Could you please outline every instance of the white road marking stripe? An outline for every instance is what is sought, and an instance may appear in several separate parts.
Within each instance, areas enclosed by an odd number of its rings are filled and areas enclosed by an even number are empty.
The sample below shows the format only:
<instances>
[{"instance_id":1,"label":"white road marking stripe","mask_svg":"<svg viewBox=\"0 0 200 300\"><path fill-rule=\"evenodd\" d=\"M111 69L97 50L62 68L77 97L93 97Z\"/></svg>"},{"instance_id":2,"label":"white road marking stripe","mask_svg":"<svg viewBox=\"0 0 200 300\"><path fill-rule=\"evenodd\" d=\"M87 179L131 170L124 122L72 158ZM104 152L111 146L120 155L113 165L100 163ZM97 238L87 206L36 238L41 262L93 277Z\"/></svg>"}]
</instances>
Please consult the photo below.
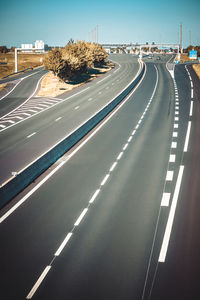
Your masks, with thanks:
<instances>
[{"instance_id":1,"label":"white road marking stripe","mask_svg":"<svg viewBox=\"0 0 200 300\"><path fill-rule=\"evenodd\" d=\"M105 80L109 77L111 76L111 74L107 76L101 80L96 83L97 84L98 84Z\"/></svg>"},{"instance_id":2,"label":"white road marking stripe","mask_svg":"<svg viewBox=\"0 0 200 300\"><path fill-rule=\"evenodd\" d=\"M178 136L178 132L173 132L173 135L171 136L176 137Z\"/></svg>"},{"instance_id":3,"label":"white road marking stripe","mask_svg":"<svg viewBox=\"0 0 200 300\"><path fill-rule=\"evenodd\" d=\"M88 208L85 208L80 215L77 220L74 224L74 226L78 226L87 212L88 210Z\"/></svg>"},{"instance_id":4,"label":"white road marking stripe","mask_svg":"<svg viewBox=\"0 0 200 300\"><path fill-rule=\"evenodd\" d=\"M123 154L123 152L120 152L120 153L117 158L117 160L120 160Z\"/></svg>"},{"instance_id":5,"label":"white road marking stripe","mask_svg":"<svg viewBox=\"0 0 200 300\"><path fill-rule=\"evenodd\" d=\"M106 175L102 181L100 185L103 186L106 182L108 179L110 175L108 174L106 174Z\"/></svg>"},{"instance_id":6,"label":"white road marking stripe","mask_svg":"<svg viewBox=\"0 0 200 300\"><path fill-rule=\"evenodd\" d=\"M190 114L188 115L192 116L193 110L193 101L191 101L190 110Z\"/></svg>"},{"instance_id":7,"label":"white road marking stripe","mask_svg":"<svg viewBox=\"0 0 200 300\"><path fill-rule=\"evenodd\" d=\"M179 121L179 117L175 117L174 119L175 121Z\"/></svg>"},{"instance_id":8,"label":"white road marking stripe","mask_svg":"<svg viewBox=\"0 0 200 300\"><path fill-rule=\"evenodd\" d=\"M191 89L191 98L193 98L193 89Z\"/></svg>"},{"instance_id":9,"label":"white road marking stripe","mask_svg":"<svg viewBox=\"0 0 200 300\"><path fill-rule=\"evenodd\" d=\"M62 162L50 173L42 180L30 191L18 202L8 211L1 217L0 218L0 223L1 223L10 215L30 197L35 191L39 189L39 187L43 185L57 170L60 169L65 162Z\"/></svg>"},{"instance_id":10,"label":"white road marking stripe","mask_svg":"<svg viewBox=\"0 0 200 300\"><path fill-rule=\"evenodd\" d=\"M175 154L170 154L169 161L170 162L175 162L176 156Z\"/></svg>"},{"instance_id":11,"label":"white road marking stripe","mask_svg":"<svg viewBox=\"0 0 200 300\"><path fill-rule=\"evenodd\" d=\"M5 128L6 126L1 124L0 127Z\"/></svg>"},{"instance_id":12,"label":"white road marking stripe","mask_svg":"<svg viewBox=\"0 0 200 300\"><path fill-rule=\"evenodd\" d=\"M131 135L128 140L128 142L132 142L131 141L133 137Z\"/></svg>"},{"instance_id":13,"label":"white road marking stripe","mask_svg":"<svg viewBox=\"0 0 200 300\"><path fill-rule=\"evenodd\" d=\"M143 81L146 74L146 69L145 67L145 71L142 77L142 79L138 84L127 97L125 101L120 104L119 105L116 109L116 110L112 112L106 120L102 122L100 126L96 129L73 151L68 155L68 159L64 161L63 161L54 169L43 179L30 191L23 197L8 211L1 217L0 218L0 223L1 223L6 219L20 206L36 191L50 178L62 167L65 163L79 151L92 137L106 124L118 111L128 100L133 94ZM157 71L157 75L158 77L158 73ZM138 74L136 74L137 78Z\"/></svg>"},{"instance_id":14,"label":"white road marking stripe","mask_svg":"<svg viewBox=\"0 0 200 300\"><path fill-rule=\"evenodd\" d=\"M167 223L165 232L161 249L158 261L161 262L165 262L166 255L168 247L170 237L174 219L177 203L180 190L184 168L185 167L181 165L179 169L178 177L177 180L175 190L173 197L169 215Z\"/></svg>"},{"instance_id":15,"label":"white road marking stripe","mask_svg":"<svg viewBox=\"0 0 200 300\"><path fill-rule=\"evenodd\" d=\"M12 124L15 124L15 122L11 120L7 120L9 121L5 121L10 123Z\"/></svg>"},{"instance_id":16,"label":"white road marking stripe","mask_svg":"<svg viewBox=\"0 0 200 300\"><path fill-rule=\"evenodd\" d=\"M109 171L112 172L115 168L117 164L117 162L114 162Z\"/></svg>"},{"instance_id":17,"label":"white road marking stripe","mask_svg":"<svg viewBox=\"0 0 200 300\"><path fill-rule=\"evenodd\" d=\"M79 109L80 106L77 106L76 105L75 110Z\"/></svg>"},{"instance_id":18,"label":"white road marking stripe","mask_svg":"<svg viewBox=\"0 0 200 300\"><path fill-rule=\"evenodd\" d=\"M128 146L128 143L126 143L123 148L123 151L125 151Z\"/></svg>"},{"instance_id":19,"label":"white road marking stripe","mask_svg":"<svg viewBox=\"0 0 200 300\"><path fill-rule=\"evenodd\" d=\"M68 233L67 235L58 249L54 255L57 256L59 256L61 252L66 245L70 238L71 238L72 234L72 232Z\"/></svg>"},{"instance_id":20,"label":"white road marking stripe","mask_svg":"<svg viewBox=\"0 0 200 300\"><path fill-rule=\"evenodd\" d=\"M90 101L94 98L89 98L88 101Z\"/></svg>"},{"instance_id":21,"label":"white road marking stripe","mask_svg":"<svg viewBox=\"0 0 200 300\"><path fill-rule=\"evenodd\" d=\"M172 148L177 148L177 142L172 142L171 147Z\"/></svg>"},{"instance_id":22,"label":"white road marking stripe","mask_svg":"<svg viewBox=\"0 0 200 300\"><path fill-rule=\"evenodd\" d=\"M169 202L171 194L169 193L163 193L162 199L161 202L161 206L169 207L167 206L169 206Z\"/></svg>"},{"instance_id":23,"label":"white road marking stripe","mask_svg":"<svg viewBox=\"0 0 200 300\"><path fill-rule=\"evenodd\" d=\"M173 177L174 171L167 171L166 180L167 181L172 181L173 179Z\"/></svg>"},{"instance_id":24,"label":"white road marking stripe","mask_svg":"<svg viewBox=\"0 0 200 300\"><path fill-rule=\"evenodd\" d=\"M61 119L62 119L62 117L58 117L55 121L57 122L58 121Z\"/></svg>"},{"instance_id":25,"label":"white road marking stripe","mask_svg":"<svg viewBox=\"0 0 200 300\"><path fill-rule=\"evenodd\" d=\"M73 97L77 96L77 95L82 93L88 90L89 89L91 88L89 87L88 87L83 90L79 92L64 99L62 100L64 101L68 100Z\"/></svg>"},{"instance_id":26,"label":"white road marking stripe","mask_svg":"<svg viewBox=\"0 0 200 300\"><path fill-rule=\"evenodd\" d=\"M33 133L27 136L27 138L29 138L36 134L36 132L33 132Z\"/></svg>"},{"instance_id":27,"label":"white road marking stripe","mask_svg":"<svg viewBox=\"0 0 200 300\"><path fill-rule=\"evenodd\" d=\"M136 131L135 128L132 133L132 135L134 135Z\"/></svg>"},{"instance_id":28,"label":"white road marking stripe","mask_svg":"<svg viewBox=\"0 0 200 300\"><path fill-rule=\"evenodd\" d=\"M193 88L193 83L191 79L191 88Z\"/></svg>"},{"instance_id":29,"label":"white road marking stripe","mask_svg":"<svg viewBox=\"0 0 200 300\"><path fill-rule=\"evenodd\" d=\"M42 282L51 268L51 266L47 266L43 272L40 276L30 292L27 296L26 299L31 299Z\"/></svg>"},{"instance_id":30,"label":"white road marking stripe","mask_svg":"<svg viewBox=\"0 0 200 300\"><path fill-rule=\"evenodd\" d=\"M191 120L190 122L189 120L188 125L185 141L184 148L184 152L187 152L188 148L189 139L190 135L191 127Z\"/></svg>"},{"instance_id":31,"label":"white road marking stripe","mask_svg":"<svg viewBox=\"0 0 200 300\"><path fill-rule=\"evenodd\" d=\"M89 203L93 203L98 194L99 194L100 190L101 189L97 189L89 201Z\"/></svg>"},{"instance_id":32,"label":"white road marking stripe","mask_svg":"<svg viewBox=\"0 0 200 300\"><path fill-rule=\"evenodd\" d=\"M178 128L180 126L178 124L174 124L174 128ZM177 111L177 113L178 113L178 112Z\"/></svg>"}]
</instances>

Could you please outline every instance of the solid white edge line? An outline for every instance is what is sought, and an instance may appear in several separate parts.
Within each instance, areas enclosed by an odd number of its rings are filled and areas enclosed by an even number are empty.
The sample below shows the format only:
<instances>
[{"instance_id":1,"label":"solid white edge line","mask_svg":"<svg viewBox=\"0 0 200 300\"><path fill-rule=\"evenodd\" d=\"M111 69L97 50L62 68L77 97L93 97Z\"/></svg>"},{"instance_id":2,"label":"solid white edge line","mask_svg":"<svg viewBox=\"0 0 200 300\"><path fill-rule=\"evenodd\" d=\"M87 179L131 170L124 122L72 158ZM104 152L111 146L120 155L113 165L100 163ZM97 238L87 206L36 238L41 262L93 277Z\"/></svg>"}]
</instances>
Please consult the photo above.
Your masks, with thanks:
<instances>
[{"instance_id":1,"label":"solid white edge line","mask_svg":"<svg viewBox=\"0 0 200 300\"><path fill-rule=\"evenodd\" d=\"M88 208L85 208L85 210L84 208L82 212L74 224L74 226L78 226L87 212L88 210Z\"/></svg>"},{"instance_id":2,"label":"solid white edge line","mask_svg":"<svg viewBox=\"0 0 200 300\"><path fill-rule=\"evenodd\" d=\"M188 148L189 139L190 135L191 127L191 120L190 122L189 120L188 125L185 141L184 148L184 152L187 152Z\"/></svg>"},{"instance_id":3,"label":"solid white edge line","mask_svg":"<svg viewBox=\"0 0 200 300\"><path fill-rule=\"evenodd\" d=\"M24 102L14 109L0 118L0 120L10 114L18 109L23 105L29 101L31 97L32 98L33 97L37 90L40 83L40 82L46 74L44 74L38 81L36 87L34 91ZM17 124L20 123L19 121Z\"/></svg>"},{"instance_id":4,"label":"solid white edge line","mask_svg":"<svg viewBox=\"0 0 200 300\"><path fill-rule=\"evenodd\" d=\"M23 81L21 80L11 89L12 90L7 93L7 94L0 98L0 102L2 100L10 94L18 85L19 84ZM8 81L7 84L9 83Z\"/></svg>"},{"instance_id":5,"label":"solid white edge line","mask_svg":"<svg viewBox=\"0 0 200 300\"><path fill-rule=\"evenodd\" d=\"M62 251L71 237L72 236L72 232L68 233L67 235L58 249L54 255L55 256L59 256Z\"/></svg>"},{"instance_id":6,"label":"solid white edge line","mask_svg":"<svg viewBox=\"0 0 200 300\"><path fill-rule=\"evenodd\" d=\"M165 262L167 252L170 238L171 233L174 219L177 203L181 185L184 168L184 167L182 164L179 169L179 171L175 189L173 197L171 206L167 223L163 240L159 257L158 261L161 262Z\"/></svg>"},{"instance_id":7,"label":"solid white edge line","mask_svg":"<svg viewBox=\"0 0 200 300\"><path fill-rule=\"evenodd\" d=\"M35 284L28 295L27 295L26 299L31 299L42 282L51 268L51 266L47 266L44 270L42 274L40 276Z\"/></svg>"},{"instance_id":8,"label":"solid white edge line","mask_svg":"<svg viewBox=\"0 0 200 300\"><path fill-rule=\"evenodd\" d=\"M8 211L0 218L0 223L1 223L11 214L21 205L42 185L59 169L60 169L65 162L60 163L50 174L49 174L42 180L30 191L18 202Z\"/></svg>"},{"instance_id":9,"label":"solid white edge line","mask_svg":"<svg viewBox=\"0 0 200 300\"><path fill-rule=\"evenodd\" d=\"M100 189L97 189L89 201L89 203L93 203L100 191Z\"/></svg>"},{"instance_id":10,"label":"solid white edge line","mask_svg":"<svg viewBox=\"0 0 200 300\"><path fill-rule=\"evenodd\" d=\"M145 67L145 70L143 75L141 79L134 89L132 91L126 98L126 100L121 103L109 116L109 117L98 126L82 143L73 151L72 152L64 162L62 162L50 173L40 182L29 192L15 205L0 218L0 223L1 223L10 215L24 202L42 185L55 173L73 156L101 129L117 112L129 99L142 82L146 74L146 66L144 63ZM52 149L53 147L49 149L38 158L31 163L23 169L25 169L26 168L33 163L43 155ZM54 147L62 141L66 138L67 137L65 137L57 143ZM134 79L137 77L141 68L140 68ZM141 66L142 68L142 64L140 62ZM19 171L22 172L23 170ZM132 131L135 132L135 131L136 130ZM120 154L123 155L123 154L124 153Z\"/></svg>"}]
</instances>

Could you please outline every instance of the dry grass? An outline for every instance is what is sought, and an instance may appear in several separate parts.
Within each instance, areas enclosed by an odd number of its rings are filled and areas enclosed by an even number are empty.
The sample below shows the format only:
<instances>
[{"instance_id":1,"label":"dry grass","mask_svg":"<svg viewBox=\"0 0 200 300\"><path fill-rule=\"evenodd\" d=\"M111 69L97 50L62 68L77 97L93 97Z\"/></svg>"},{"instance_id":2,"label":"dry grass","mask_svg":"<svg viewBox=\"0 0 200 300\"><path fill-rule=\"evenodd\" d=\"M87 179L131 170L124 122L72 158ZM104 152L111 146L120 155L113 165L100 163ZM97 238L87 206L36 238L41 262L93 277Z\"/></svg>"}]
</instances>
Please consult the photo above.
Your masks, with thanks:
<instances>
[{"instance_id":1,"label":"dry grass","mask_svg":"<svg viewBox=\"0 0 200 300\"><path fill-rule=\"evenodd\" d=\"M112 64L111 66L110 66L106 68L97 68L93 69L93 71L87 79L80 82L71 82L73 83L65 82L65 83L61 81L55 76L50 72L44 77L41 83L41 87L39 92L37 96L46 97L55 97L63 93L71 90L79 86L84 84L89 81L104 74L106 72L110 71L113 66Z\"/></svg>"},{"instance_id":2,"label":"dry grass","mask_svg":"<svg viewBox=\"0 0 200 300\"><path fill-rule=\"evenodd\" d=\"M200 62L199 64L195 64L193 65L193 69L194 69L200 80Z\"/></svg>"},{"instance_id":3,"label":"dry grass","mask_svg":"<svg viewBox=\"0 0 200 300\"><path fill-rule=\"evenodd\" d=\"M7 85L7 83L3 84L0 84L0 91L4 89Z\"/></svg>"},{"instance_id":4,"label":"dry grass","mask_svg":"<svg viewBox=\"0 0 200 300\"><path fill-rule=\"evenodd\" d=\"M32 67L33 68L40 66L43 64L42 59L43 59L45 54L40 54L22 53L18 53L18 71L20 71L24 69ZM5 53L0 53L0 62L7 63L9 64L3 65L0 64L0 78L1 78L8 75L9 74L13 73L15 70L15 61L14 52L10 52L10 53L3 54Z\"/></svg>"}]
</instances>

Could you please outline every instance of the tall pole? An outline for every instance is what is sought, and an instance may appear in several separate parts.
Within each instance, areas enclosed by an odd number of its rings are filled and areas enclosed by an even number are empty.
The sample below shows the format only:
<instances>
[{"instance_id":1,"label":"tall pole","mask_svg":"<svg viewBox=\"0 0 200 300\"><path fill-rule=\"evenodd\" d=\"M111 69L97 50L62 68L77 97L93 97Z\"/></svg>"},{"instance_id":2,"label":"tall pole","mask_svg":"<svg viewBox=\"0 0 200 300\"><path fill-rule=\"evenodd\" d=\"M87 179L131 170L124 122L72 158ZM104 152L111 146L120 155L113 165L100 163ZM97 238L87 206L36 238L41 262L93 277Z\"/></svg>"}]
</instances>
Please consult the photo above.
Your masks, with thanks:
<instances>
[{"instance_id":1,"label":"tall pole","mask_svg":"<svg viewBox=\"0 0 200 300\"><path fill-rule=\"evenodd\" d=\"M18 71L18 64L17 51L19 49L15 48L15 73L19 72Z\"/></svg>"},{"instance_id":2,"label":"tall pole","mask_svg":"<svg viewBox=\"0 0 200 300\"><path fill-rule=\"evenodd\" d=\"M180 25L180 53L182 53L182 22Z\"/></svg>"}]
</instances>

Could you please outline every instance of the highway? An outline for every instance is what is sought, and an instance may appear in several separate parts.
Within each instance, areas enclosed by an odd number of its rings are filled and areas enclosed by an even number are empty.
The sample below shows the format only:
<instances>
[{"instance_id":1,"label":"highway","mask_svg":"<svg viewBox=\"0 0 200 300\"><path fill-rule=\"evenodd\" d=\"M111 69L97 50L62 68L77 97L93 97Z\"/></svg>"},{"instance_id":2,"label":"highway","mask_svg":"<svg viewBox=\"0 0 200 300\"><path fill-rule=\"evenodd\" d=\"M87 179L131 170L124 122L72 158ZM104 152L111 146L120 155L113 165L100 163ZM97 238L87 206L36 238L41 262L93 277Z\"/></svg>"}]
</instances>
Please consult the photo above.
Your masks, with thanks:
<instances>
[{"instance_id":1,"label":"highway","mask_svg":"<svg viewBox=\"0 0 200 300\"><path fill-rule=\"evenodd\" d=\"M139 69L138 57L128 56L123 59L118 57L118 62L116 62L116 68L104 77L93 81L84 86L77 88L71 92L52 99L46 98L33 97L33 87L30 93L30 86L34 83L34 91L38 81L43 75L45 71L42 71L31 77L24 80L12 93L8 95L9 99L3 98L4 103L0 103L0 110L4 111L10 109L10 105L6 105L11 100L16 99L16 94L21 104L24 97L22 93L26 90L26 97L31 98L18 108L0 120L0 184L7 182L12 176L12 172L18 172L44 153L77 128L110 101L126 87L135 77ZM31 82L26 86L26 80ZM113 59L117 58L114 54ZM21 86L23 84L24 90Z\"/></svg>"},{"instance_id":2,"label":"highway","mask_svg":"<svg viewBox=\"0 0 200 300\"><path fill-rule=\"evenodd\" d=\"M191 140L194 144L194 150L197 156L197 144L195 144L195 136L198 131L193 122L193 113L197 105L194 97L192 70L188 69L183 65L175 67L175 80L166 69L167 56L160 60L144 58L146 65L145 74L137 89L130 94L119 107L76 147L66 154L61 164L50 170L14 199L13 204L21 201L21 205L15 210L5 215L12 205L2 211L0 219L0 260L1 298L6 300L15 299L59 299L93 299L97 300L118 299L128 300L165 299L192 299L183 297L184 293L179 288L177 295L173 291L177 290L174 282L180 274L179 270L172 276L174 261L180 253L174 243L175 250L162 246L178 187L180 171L184 165L183 180L185 190L181 189L179 198L183 202L185 215L188 210L187 193L189 189L187 183L190 178L190 160L187 155L193 148L189 141L188 124L192 123ZM15 130L19 135L23 126L27 136L29 127L23 125L25 121L34 131L44 123L43 131L47 134L50 121L44 116L53 108L1 132L0 136L15 136ZM64 108L66 103L66 113L71 106L75 108L88 98L88 91L72 103L64 102L57 106ZM129 55L114 56L122 67L123 61L131 59ZM185 243L191 239L192 224L186 241L182 237L180 246L185 247ZM183 221L180 208L175 219L177 223ZM51 131L45 141L56 132L56 127L51 127ZM111 83L104 79L103 91ZM5 143L1 153L4 158L7 145ZM172 241L176 240L176 230L173 231ZM195 161L193 157L191 169L195 169ZM136 74L139 65L135 63L135 72L132 77ZM196 212L193 207L189 221ZM65 127L66 117L59 128ZM94 88L98 94L100 85ZM168 280L170 276L173 280L171 284ZM179 252L174 258L174 251ZM54 111L53 118L58 117ZM198 194L194 194L195 202ZM185 281L190 276L184 276ZM164 270L168 267L169 273ZM167 288L166 279L169 284ZM198 119L197 111L195 115Z\"/></svg>"}]
</instances>

